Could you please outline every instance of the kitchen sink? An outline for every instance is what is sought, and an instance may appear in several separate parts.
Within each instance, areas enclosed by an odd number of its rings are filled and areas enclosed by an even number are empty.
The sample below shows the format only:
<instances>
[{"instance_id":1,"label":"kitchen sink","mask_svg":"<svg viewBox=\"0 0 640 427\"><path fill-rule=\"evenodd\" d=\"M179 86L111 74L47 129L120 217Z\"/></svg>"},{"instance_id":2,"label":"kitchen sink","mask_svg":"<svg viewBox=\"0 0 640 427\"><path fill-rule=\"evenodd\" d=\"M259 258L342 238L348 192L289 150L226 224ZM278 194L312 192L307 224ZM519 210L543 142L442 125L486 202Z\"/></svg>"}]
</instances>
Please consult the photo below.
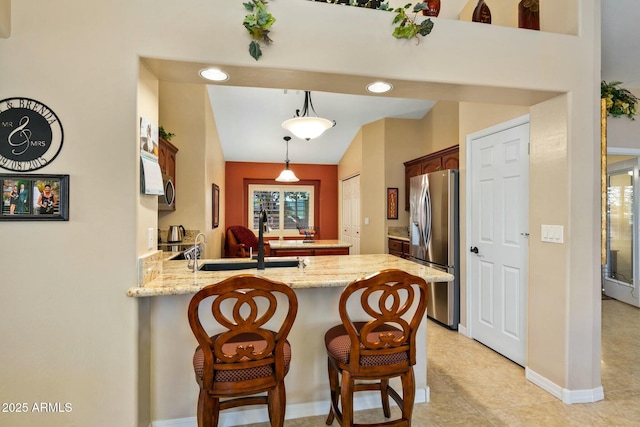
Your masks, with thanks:
<instances>
[{"instance_id":1,"label":"kitchen sink","mask_svg":"<svg viewBox=\"0 0 640 427\"><path fill-rule=\"evenodd\" d=\"M251 260L253 261L235 262L219 262L203 264L199 269L201 271L229 271L234 270L257 269L257 260ZM265 260L265 268L290 267L294 267L298 266L298 261L294 259L286 259L282 260Z\"/></svg>"}]
</instances>

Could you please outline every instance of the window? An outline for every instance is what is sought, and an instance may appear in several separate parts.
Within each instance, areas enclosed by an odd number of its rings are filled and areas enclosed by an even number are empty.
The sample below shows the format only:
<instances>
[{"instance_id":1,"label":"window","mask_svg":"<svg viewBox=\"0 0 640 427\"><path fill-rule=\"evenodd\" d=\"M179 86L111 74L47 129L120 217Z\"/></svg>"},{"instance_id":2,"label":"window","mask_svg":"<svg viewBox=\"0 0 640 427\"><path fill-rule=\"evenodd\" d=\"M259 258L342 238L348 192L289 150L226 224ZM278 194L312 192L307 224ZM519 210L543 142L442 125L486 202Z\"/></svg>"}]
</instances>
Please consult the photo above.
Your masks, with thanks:
<instances>
[{"instance_id":1,"label":"window","mask_svg":"<svg viewBox=\"0 0 640 427\"><path fill-rule=\"evenodd\" d=\"M254 184L249 186L249 199L248 224L252 224L252 228L257 234L259 226L259 214L262 207L267 213L269 232L279 235L286 236L299 235L299 229L313 228L314 224L314 186L304 185L287 185L279 186Z\"/></svg>"}]
</instances>

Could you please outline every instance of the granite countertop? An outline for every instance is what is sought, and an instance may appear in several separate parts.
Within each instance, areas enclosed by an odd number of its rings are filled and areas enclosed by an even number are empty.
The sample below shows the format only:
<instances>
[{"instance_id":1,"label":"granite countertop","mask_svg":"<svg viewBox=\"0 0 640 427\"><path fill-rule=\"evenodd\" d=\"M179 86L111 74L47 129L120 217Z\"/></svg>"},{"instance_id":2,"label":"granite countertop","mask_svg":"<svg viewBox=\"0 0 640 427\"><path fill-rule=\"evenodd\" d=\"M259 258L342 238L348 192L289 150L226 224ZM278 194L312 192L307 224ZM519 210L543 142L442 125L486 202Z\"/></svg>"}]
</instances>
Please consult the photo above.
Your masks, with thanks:
<instances>
[{"instance_id":1,"label":"granite countertop","mask_svg":"<svg viewBox=\"0 0 640 427\"><path fill-rule=\"evenodd\" d=\"M315 240L311 242L307 242L303 240L269 240L268 243L272 249L302 249L307 248L311 249L322 248L347 248L352 246L352 244L337 240Z\"/></svg>"},{"instance_id":2,"label":"granite countertop","mask_svg":"<svg viewBox=\"0 0 640 427\"><path fill-rule=\"evenodd\" d=\"M192 246L194 245L194 241L188 241L182 240L184 241L171 243L165 242L161 242L157 245L159 249L165 250L165 248L178 247L187 247Z\"/></svg>"},{"instance_id":3,"label":"granite countertop","mask_svg":"<svg viewBox=\"0 0 640 427\"><path fill-rule=\"evenodd\" d=\"M398 240L408 242L410 241L408 236L402 236L387 234L388 239L389 238Z\"/></svg>"},{"instance_id":4,"label":"granite countertop","mask_svg":"<svg viewBox=\"0 0 640 427\"><path fill-rule=\"evenodd\" d=\"M445 282L454 280L453 275L424 266L420 264L387 254L373 254L369 255L352 255L318 256L305 258L308 264L302 271L297 267L287 267L269 268L260 272L254 269L228 271L192 272L187 267L187 261L162 261L162 273L142 286L129 288L127 295L131 297L143 297L194 294L205 286L216 283L237 274L255 274L286 283L295 289L326 287L343 287L352 281L384 269L397 268L422 277L429 282ZM207 263L248 262L243 258L231 258L233 259L199 260L199 265ZM288 257L267 257L266 260L273 259L282 260Z\"/></svg>"},{"instance_id":5,"label":"granite countertop","mask_svg":"<svg viewBox=\"0 0 640 427\"><path fill-rule=\"evenodd\" d=\"M182 254L182 251L162 251L163 261L167 261L172 260Z\"/></svg>"},{"instance_id":6,"label":"granite countertop","mask_svg":"<svg viewBox=\"0 0 640 427\"><path fill-rule=\"evenodd\" d=\"M387 232L387 237L390 238L408 242L409 240L409 230L407 226L396 226L394 227L388 227Z\"/></svg>"}]
</instances>

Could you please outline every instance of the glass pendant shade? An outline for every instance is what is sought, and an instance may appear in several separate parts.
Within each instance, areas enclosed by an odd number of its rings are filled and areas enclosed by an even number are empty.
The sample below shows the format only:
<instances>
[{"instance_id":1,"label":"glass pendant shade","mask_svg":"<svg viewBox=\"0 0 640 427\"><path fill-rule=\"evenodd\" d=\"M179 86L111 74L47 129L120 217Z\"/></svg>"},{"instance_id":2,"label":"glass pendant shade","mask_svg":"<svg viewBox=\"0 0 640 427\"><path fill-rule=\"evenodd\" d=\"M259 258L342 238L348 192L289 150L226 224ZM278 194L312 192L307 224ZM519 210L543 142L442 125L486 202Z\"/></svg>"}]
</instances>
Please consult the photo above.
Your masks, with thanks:
<instances>
[{"instance_id":1,"label":"glass pendant shade","mask_svg":"<svg viewBox=\"0 0 640 427\"><path fill-rule=\"evenodd\" d=\"M280 174L275 180L279 182L298 182L299 180L296 176L292 170L288 169L288 163L285 168L285 169L282 170Z\"/></svg>"},{"instance_id":2,"label":"glass pendant shade","mask_svg":"<svg viewBox=\"0 0 640 427\"><path fill-rule=\"evenodd\" d=\"M298 138L308 140L319 137L326 130L333 127L334 123L327 119L316 117L298 117L296 118L288 119L282 123L282 127L288 130Z\"/></svg>"},{"instance_id":3,"label":"glass pendant shade","mask_svg":"<svg viewBox=\"0 0 640 427\"><path fill-rule=\"evenodd\" d=\"M317 117L311 99L310 91L305 91L305 99L303 108L301 114L300 110L296 110L296 117L283 121L282 127L294 134L298 138L308 140L319 137L321 135L328 129L336 125L335 121ZM310 112L313 112L314 116L309 116Z\"/></svg>"},{"instance_id":4,"label":"glass pendant shade","mask_svg":"<svg viewBox=\"0 0 640 427\"><path fill-rule=\"evenodd\" d=\"M297 182L300 180L295 176L294 172L289 169L288 148L288 143L291 137L285 135L284 139L286 143L286 153L285 168L279 175L275 180L279 182Z\"/></svg>"}]
</instances>

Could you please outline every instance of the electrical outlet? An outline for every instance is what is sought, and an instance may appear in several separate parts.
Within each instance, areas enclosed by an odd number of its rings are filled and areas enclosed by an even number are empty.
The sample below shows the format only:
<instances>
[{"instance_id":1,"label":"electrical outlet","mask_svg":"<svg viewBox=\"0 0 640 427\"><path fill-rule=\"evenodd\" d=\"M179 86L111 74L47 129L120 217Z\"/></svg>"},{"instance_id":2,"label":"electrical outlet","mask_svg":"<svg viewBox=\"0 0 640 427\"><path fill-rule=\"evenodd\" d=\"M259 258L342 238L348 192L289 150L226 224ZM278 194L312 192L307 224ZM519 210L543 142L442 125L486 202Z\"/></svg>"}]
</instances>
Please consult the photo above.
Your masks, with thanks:
<instances>
[{"instance_id":1,"label":"electrical outlet","mask_svg":"<svg viewBox=\"0 0 640 427\"><path fill-rule=\"evenodd\" d=\"M148 228L148 249L153 249L155 245L154 233L154 229L152 228Z\"/></svg>"}]
</instances>

